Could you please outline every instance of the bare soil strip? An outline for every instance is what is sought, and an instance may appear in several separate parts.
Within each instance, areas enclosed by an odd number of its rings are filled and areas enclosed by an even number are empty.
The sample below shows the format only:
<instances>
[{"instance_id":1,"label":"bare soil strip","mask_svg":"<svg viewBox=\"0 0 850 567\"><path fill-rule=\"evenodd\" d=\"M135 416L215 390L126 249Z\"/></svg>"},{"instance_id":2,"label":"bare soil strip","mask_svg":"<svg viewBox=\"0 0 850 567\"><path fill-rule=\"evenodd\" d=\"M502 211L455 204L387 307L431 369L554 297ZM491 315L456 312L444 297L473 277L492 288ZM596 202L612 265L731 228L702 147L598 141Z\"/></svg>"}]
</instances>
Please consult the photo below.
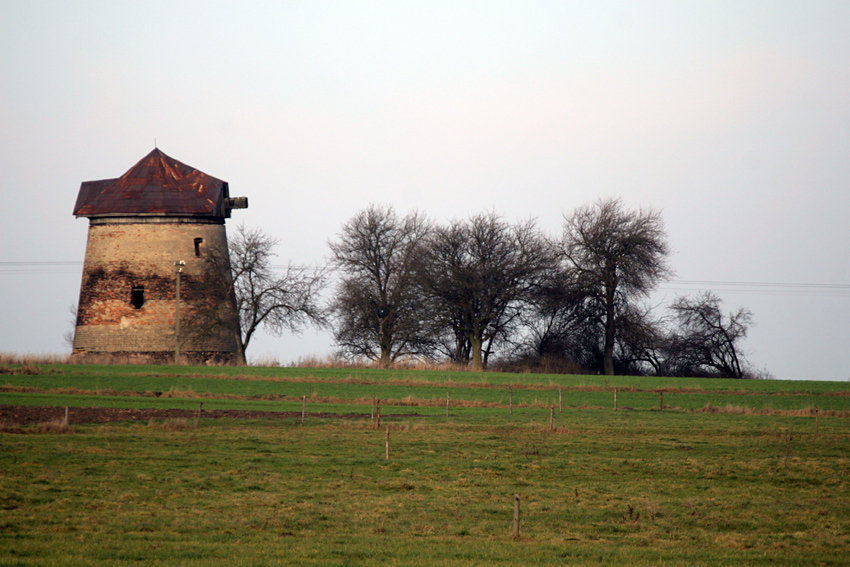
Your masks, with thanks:
<instances>
[{"instance_id":1,"label":"bare soil strip","mask_svg":"<svg viewBox=\"0 0 850 567\"><path fill-rule=\"evenodd\" d=\"M195 419L198 414L197 410L173 409L134 409L99 407L69 407L68 420L69 425L85 423L107 423L125 421L138 421L184 419ZM58 406L34 406L0 405L0 424L13 425L30 425L60 420L64 420L66 408ZM280 412L241 410L211 410L202 410L202 418L259 419L301 419L301 411ZM309 418L338 419L370 419L370 413L349 413L345 414L314 412L310 412L305 415ZM405 414L405 417L424 417L418 414ZM385 413L384 417L394 417Z\"/></svg>"}]
</instances>

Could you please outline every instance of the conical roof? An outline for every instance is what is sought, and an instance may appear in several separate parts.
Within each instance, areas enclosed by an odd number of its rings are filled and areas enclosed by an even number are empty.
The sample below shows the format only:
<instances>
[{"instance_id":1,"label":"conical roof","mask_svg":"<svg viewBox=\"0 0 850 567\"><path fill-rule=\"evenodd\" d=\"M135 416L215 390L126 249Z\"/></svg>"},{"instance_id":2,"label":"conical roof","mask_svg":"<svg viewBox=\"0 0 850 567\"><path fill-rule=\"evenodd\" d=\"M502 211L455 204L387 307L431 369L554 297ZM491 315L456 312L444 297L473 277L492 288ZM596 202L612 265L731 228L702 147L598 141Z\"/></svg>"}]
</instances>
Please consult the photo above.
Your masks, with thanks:
<instances>
[{"instance_id":1,"label":"conical roof","mask_svg":"<svg viewBox=\"0 0 850 567\"><path fill-rule=\"evenodd\" d=\"M229 196L227 183L197 170L166 155L158 149L154 149L119 178L82 182L73 215L88 217L117 216L182 216L223 217L229 216L229 209L224 205Z\"/></svg>"}]
</instances>

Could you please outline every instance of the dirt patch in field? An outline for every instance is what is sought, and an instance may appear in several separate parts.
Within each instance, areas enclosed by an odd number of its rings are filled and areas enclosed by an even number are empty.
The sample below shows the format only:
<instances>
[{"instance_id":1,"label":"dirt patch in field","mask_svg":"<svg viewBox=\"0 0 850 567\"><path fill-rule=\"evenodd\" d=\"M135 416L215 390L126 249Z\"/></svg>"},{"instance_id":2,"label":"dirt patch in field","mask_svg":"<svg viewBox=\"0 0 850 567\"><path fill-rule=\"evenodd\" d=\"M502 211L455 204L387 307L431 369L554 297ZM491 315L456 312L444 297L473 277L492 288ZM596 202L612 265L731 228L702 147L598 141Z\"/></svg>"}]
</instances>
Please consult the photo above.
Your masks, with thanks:
<instances>
[{"instance_id":1,"label":"dirt patch in field","mask_svg":"<svg viewBox=\"0 0 850 567\"><path fill-rule=\"evenodd\" d=\"M105 423L125 421L138 421L197 418L198 410L170 409L132 409L97 407L70 407L68 411L68 421L70 425L86 423ZM52 406L34 406L0 405L0 424L13 425L31 425L65 419L65 408ZM301 419L301 411L287 412L253 411L247 410L205 410L200 413L202 418L258 419ZM306 418L341 419L370 419L370 413L352 413L342 414L318 412L307 412ZM418 414L404 414L404 417L423 417ZM384 415L385 419L393 415Z\"/></svg>"}]
</instances>

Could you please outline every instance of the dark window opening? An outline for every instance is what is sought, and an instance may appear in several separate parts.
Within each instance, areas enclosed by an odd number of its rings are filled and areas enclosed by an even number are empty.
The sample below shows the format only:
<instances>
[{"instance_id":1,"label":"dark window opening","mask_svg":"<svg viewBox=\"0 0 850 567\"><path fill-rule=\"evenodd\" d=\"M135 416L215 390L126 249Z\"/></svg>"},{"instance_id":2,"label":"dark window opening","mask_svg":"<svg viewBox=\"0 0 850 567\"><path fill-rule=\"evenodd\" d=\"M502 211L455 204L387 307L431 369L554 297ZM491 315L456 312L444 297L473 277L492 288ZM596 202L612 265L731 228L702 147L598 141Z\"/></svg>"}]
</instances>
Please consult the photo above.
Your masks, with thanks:
<instances>
[{"instance_id":1,"label":"dark window opening","mask_svg":"<svg viewBox=\"0 0 850 567\"><path fill-rule=\"evenodd\" d=\"M140 309L144 305L145 301L145 291L144 286L133 286L131 293L131 303L136 309Z\"/></svg>"},{"instance_id":2,"label":"dark window opening","mask_svg":"<svg viewBox=\"0 0 850 567\"><path fill-rule=\"evenodd\" d=\"M195 256L199 257L202 256L202 252L203 238L195 238L194 240L194 244Z\"/></svg>"}]
</instances>

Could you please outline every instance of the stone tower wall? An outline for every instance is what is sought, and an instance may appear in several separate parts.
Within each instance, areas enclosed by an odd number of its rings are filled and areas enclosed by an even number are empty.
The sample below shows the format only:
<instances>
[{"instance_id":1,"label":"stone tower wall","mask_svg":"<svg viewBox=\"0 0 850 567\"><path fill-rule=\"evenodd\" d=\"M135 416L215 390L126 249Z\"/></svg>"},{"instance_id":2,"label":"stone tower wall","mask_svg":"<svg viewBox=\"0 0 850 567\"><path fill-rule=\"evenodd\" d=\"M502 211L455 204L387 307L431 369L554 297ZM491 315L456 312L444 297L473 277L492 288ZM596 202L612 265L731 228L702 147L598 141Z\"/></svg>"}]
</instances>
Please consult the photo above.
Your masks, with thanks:
<instances>
[{"instance_id":1,"label":"stone tower wall","mask_svg":"<svg viewBox=\"0 0 850 567\"><path fill-rule=\"evenodd\" d=\"M194 362L210 360L232 362L236 352L235 335L224 328L204 333L195 332L192 319L198 301L209 300L209 289L203 287L204 271L209 269L206 259L213 250L227 251L226 227L221 223L158 217L120 219L92 219L88 234L74 342L74 355L99 354L127 355L165 361L172 357L175 349L176 260L186 261L181 276L181 353ZM235 317L229 297L213 300L229 319ZM229 266L222 266L223 277L230 279ZM199 244L196 255L196 239L201 239Z\"/></svg>"}]
</instances>

